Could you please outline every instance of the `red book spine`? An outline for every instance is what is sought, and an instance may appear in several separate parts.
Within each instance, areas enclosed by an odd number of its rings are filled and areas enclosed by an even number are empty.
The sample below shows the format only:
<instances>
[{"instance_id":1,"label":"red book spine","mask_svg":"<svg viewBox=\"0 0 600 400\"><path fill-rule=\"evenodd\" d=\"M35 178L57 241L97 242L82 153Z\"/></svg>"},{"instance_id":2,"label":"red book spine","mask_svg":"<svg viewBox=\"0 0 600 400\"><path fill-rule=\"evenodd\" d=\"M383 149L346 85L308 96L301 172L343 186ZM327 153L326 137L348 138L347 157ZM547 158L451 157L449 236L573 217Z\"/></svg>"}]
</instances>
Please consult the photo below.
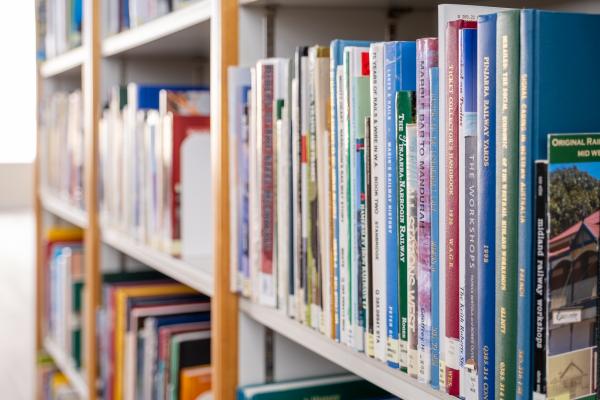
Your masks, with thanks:
<instances>
[{"instance_id":1,"label":"red book spine","mask_svg":"<svg viewBox=\"0 0 600 400\"><path fill-rule=\"evenodd\" d=\"M181 240L181 225L180 216L181 194L181 147L184 141L190 134L202 132L209 132L210 128L210 117L206 116L187 116L175 114L173 116L172 160L171 179L171 185L170 189L172 202L171 213L172 239L175 241Z\"/></svg>"},{"instance_id":2,"label":"red book spine","mask_svg":"<svg viewBox=\"0 0 600 400\"><path fill-rule=\"evenodd\" d=\"M262 86L260 89L262 92L261 116L262 120L261 133L261 138L262 142L261 149L262 154L261 165L261 229L262 249L261 253L262 257L261 272L270 275L273 273L273 250L274 234L275 202L274 181L275 177L274 152L274 132L273 113L274 91L274 66L266 64L262 66Z\"/></svg>"},{"instance_id":3,"label":"red book spine","mask_svg":"<svg viewBox=\"0 0 600 400\"><path fill-rule=\"evenodd\" d=\"M446 105L447 109L446 120L446 165L447 175L446 198L446 297L445 302L446 312L445 316L446 342L446 386L448 395L460 396L459 343L459 332L460 328L459 315L459 177L459 87L459 57L458 31L463 28L476 28L476 21L455 20L448 23L446 30L446 86Z\"/></svg>"}]
</instances>

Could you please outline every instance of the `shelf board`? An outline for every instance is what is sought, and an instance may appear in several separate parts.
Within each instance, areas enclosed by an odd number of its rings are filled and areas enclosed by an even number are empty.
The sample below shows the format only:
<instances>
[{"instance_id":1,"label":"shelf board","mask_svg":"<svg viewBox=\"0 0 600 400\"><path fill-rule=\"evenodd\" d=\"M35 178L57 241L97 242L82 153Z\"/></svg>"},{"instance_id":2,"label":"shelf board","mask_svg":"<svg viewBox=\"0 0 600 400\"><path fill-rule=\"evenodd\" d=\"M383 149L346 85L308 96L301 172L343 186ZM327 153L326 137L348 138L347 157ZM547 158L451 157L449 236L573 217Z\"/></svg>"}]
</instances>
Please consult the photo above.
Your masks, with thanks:
<instances>
[{"instance_id":1,"label":"shelf board","mask_svg":"<svg viewBox=\"0 0 600 400\"><path fill-rule=\"evenodd\" d=\"M396 369L392 369L382 362L375 360L344 345L336 342L316 331L288 317L278 310L253 303L247 299L240 298L240 309L249 317L332 362L401 398L427 400L433 399L456 400L456 398L435 390L428 385L419 382Z\"/></svg>"},{"instance_id":2,"label":"shelf board","mask_svg":"<svg viewBox=\"0 0 600 400\"><path fill-rule=\"evenodd\" d=\"M42 62L40 69L41 76L45 78L49 78L64 74L72 74L79 73L84 60L84 47L77 47L51 59Z\"/></svg>"},{"instance_id":3,"label":"shelf board","mask_svg":"<svg viewBox=\"0 0 600 400\"><path fill-rule=\"evenodd\" d=\"M65 200L53 194L47 190L42 189L40 192L40 196L43 208L47 211L76 226L86 229L87 224L87 217L85 211L70 204Z\"/></svg>"},{"instance_id":4,"label":"shelf board","mask_svg":"<svg viewBox=\"0 0 600 400\"><path fill-rule=\"evenodd\" d=\"M143 243L140 243L129 236L115 229L109 228L102 228L102 239L104 243L156 270L208 296L212 296L213 292L212 259L208 256L200 259L188 260L184 260L172 256Z\"/></svg>"},{"instance_id":5,"label":"shelf board","mask_svg":"<svg viewBox=\"0 0 600 400\"><path fill-rule=\"evenodd\" d=\"M210 19L211 7L210 0L201 0L198 2L150 21L140 26L114 35L104 39L102 45L102 53L104 57L123 56L150 56L154 57L169 56L209 56Z\"/></svg>"},{"instance_id":6,"label":"shelf board","mask_svg":"<svg viewBox=\"0 0 600 400\"><path fill-rule=\"evenodd\" d=\"M87 384L81 373L77 369L74 364L74 362L51 338L46 337L44 341L44 348L51 357L58 368L68 379L70 384L76 391L82 399L87 398L88 392Z\"/></svg>"}]
</instances>

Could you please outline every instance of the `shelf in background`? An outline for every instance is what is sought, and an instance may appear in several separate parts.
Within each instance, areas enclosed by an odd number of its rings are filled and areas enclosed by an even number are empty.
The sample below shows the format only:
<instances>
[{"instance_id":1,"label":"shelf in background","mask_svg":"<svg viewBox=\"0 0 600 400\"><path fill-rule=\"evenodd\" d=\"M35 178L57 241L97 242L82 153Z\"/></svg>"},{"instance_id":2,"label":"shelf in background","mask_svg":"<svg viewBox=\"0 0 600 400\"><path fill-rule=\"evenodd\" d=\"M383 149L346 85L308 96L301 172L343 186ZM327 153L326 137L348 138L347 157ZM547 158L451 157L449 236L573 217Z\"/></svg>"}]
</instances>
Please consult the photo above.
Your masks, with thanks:
<instances>
[{"instance_id":1,"label":"shelf in background","mask_svg":"<svg viewBox=\"0 0 600 400\"><path fill-rule=\"evenodd\" d=\"M84 60L84 47L78 47L68 51L58 56L52 58L41 63L40 72L42 77L48 78L64 74L70 74L79 73Z\"/></svg>"},{"instance_id":2,"label":"shelf in background","mask_svg":"<svg viewBox=\"0 0 600 400\"><path fill-rule=\"evenodd\" d=\"M240 310L256 321L347 370L361 377L386 390L396 396L406 399L433 400L433 399L456 400L456 398L435 390L429 386L418 381L395 369L389 368L386 364L368 357L342 344L336 342L316 331L288 317L278 310L255 304L246 299L240 298Z\"/></svg>"},{"instance_id":3,"label":"shelf in background","mask_svg":"<svg viewBox=\"0 0 600 400\"><path fill-rule=\"evenodd\" d=\"M64 353L64 351L51 339L47 337L44 341L44 348L51 357L58 368L68 379L70 384L77 392L82 399L87 398L88 392L87 385L81 373L76 368L72 359Z\"/></svg>"},{"instance_id":4,"label":"shelf in background","mask_svg":"<svg viewBox=\"0 0 600 400\"><path fill-rule=\"evenodd\" d=\"M212 259L209 257L195 260L185 261L167 254L148 245L140 243L129 236L117 230L110 228L102 228L102 241L106 244L126 255L141 262L146 265L208 296L212 296L213 290Z\"/></svg>"},{"instance_id":5,"label":"shelf in background","mask_svg":"<svg viewBox=\"0 0 600 400\"><path fill-rule=\"evenodd\" d=\"M47 211L76 226L86 229L87 224L87 217L85 211L82 210L68 203L68 202L53 194L47 190L41 189L40 192L40 196L43 208Z\"/></svg>"},{"instance_id":6,"label":"shelf in background","mask_svg":"<svg viewBox=\"0 0 600 400\"><path fill-rule=\"evenodd\" d=\"M150 21L140 26L114 35L104 39L102 45L102 53L104 57L121 56L150 56L154 57L169 56L208 56L210 47L210 19L211 7L210 0L201 0L198 2Z\"/></svg>"}]
</instances>

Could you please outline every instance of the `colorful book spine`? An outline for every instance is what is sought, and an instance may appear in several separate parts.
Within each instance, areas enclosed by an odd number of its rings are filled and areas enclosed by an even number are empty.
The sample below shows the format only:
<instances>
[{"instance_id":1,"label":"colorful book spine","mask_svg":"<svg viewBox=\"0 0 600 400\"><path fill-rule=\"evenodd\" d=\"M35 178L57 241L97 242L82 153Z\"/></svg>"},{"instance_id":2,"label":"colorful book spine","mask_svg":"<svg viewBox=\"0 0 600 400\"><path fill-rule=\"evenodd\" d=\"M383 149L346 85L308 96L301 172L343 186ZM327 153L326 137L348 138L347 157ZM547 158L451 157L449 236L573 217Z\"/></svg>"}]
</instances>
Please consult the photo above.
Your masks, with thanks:
<instances>
[{"instance_id":1,"label":"colorful book spine","mask_svg":"<svg viewBox=\"0 0 600 400\"><path fill-rule=\"evenodd\" d=\"M374 325L374 316L372 311L374 308L373 301L375 296L371 295L368 299L368 310L367 329L365 349L365 353L370 357L374 357L373 329ZM371 216L373 211L371 191L372 189L372 179L371 162L366 162L366 210L367 216ZM371 118L367 117L365 120L365 156L366 160L371 160L372 156L371 143ZM367 251L367 269L369 278L373 276L373 246L368 246ZM372 237L372 223L367 223L367 237ZM368 284L368 292L373 294L373 279L369 279Z\"/></svg>"},{"instance_id":2,"label":"colorful book spine","mask_svg":"<svg viewBox=\"0 0 600 400\"><path fill-rule=\"evenodd\" d=\"M459 134L458 130L459 106L458 90L459 84L459 76L458 31L462 28L476 28L476 22L472 21L457 20L448 22L446 29L446 69L442 71L445 75L446 108L445 112L446 138L446 166L446 188L445 243L446 247L445 286L445 357L446 373L445 382L447 394L460 396L460 373L459 369L460 349L459 292L459 219L460 208L459 195Z\"/></svg>"},{"instance_id":3,"label":"colorful book spine","mask_svg":"<svg viewBox=\"0 0 600 400\"><path fill-rule=\"evenodd\" d=\"M533 55L533 32L526 27L533 26L533 14L522 12L520 26L520 83L519 132L518 149L519 153L518 164L518 280L517 318L516 393L518 400L527 400L531 397L532 389L532 325L533 311L532 304L533 276L533 211L532 190L534 162L532 156L532 118L528 118L528 114L533 110L532 93L533 89L528 83L528 78L534 75L534 66L530 59ZM531 23L526 22L527 17L532 19Z\"/></svg>"},{"instance_id":4,"label":"colorful book spine","mask_svg":"<svg viewBox=\"0 0 600 400\"><path fill-rule=\"evenodd\" d=\"M384 250L386 254L385 273L386 294L384 310L387 327L386 358L388 365L393 368L399 368L399 315L398 311L399 302L398 261L397 198L395 194L397 190L397 158L396 95L398 87L398 63L401 63L400 54L402 50L398 42L389 42L384 44L385 64L385 129L385 180L383 184L385 190L383 203L385 211L385 240L386 246Z\"/></svg>"},{"instance_id":5,"label":"colorful book spine","mask_svg":"<svg viewBox=\"0 0 600 400\"><path fill-rule=\"evenodd\" d=\"M239 192L240 218L240 226L238 234L239 248L238 258L241 283L239 287L244 296L250 296L250 270L249 237L250 228L249 223L250 219L249 200L249 134L250 114L249 105L250 87L246 86L242 88L242 111L240 131L239 152L239 163L240 167L239 172L240 188Z\"/></svg>"},{"instance_id":6,"label":"colorful book spine","mask_svg":"<svg viewBox=\"0 0 600 400\"><path fill-rule=\"evenodd\" d=\"M518 152L519 122L519 10L501 11L497 14L496 57L496 81L501 90L496 90L496 103L502 107L497 107L496 128L497 133L496 144L497 169L496 174L496 192L499 202L496 213L496 283L496 313L497 317L496 328L496 400L514 399L516 394L516 348L517 314L518 210Z\"/></svg>"},{"instance_id":7,"label":"colorful book spine","mask_svg":"<svg viewBox=\"0 0 600 400\"><path fill-rule=\"evenodd\" d=\"M547 303L546 295L548 286L546 272L546 267L548 251L548 163L544 160L538 160L535 164L535 250L534 262L536 274L534 296L535 332L533 354L533 389L534 395L545 396L546 392L546 351L547 339L546 332L548 324Z\"/></svg>"},{"instance_id":8,"label":"colorful book spine","mask_svg":"<svg viewBox=\"0 0 600 400\"><path fill-rule=\"evenodd\" d=\"M411 377L418 378L418 317L417 313L418 307L418 201L418 186L417 153L418 151L417 124L407 124L406 128L407 154L406 161L407 191L407 286L408 309L407 311L408 329L408 365L407 372Z\"/></svg>"},{"instance_id":9,"label":"colorful book spine","mask_svg":"<svg viewBox=\"0 0 600 400\"><path fill-rule=\"evenodd\" d=\"M430 174L431 196L431 308L431 386L435 389L439 389L440 353L440 303L439 258L439 160L438 156L439 148L439 69L437 66L429 69L430 101L430 149L431 157Z\"/></svg>"},{"instance_id":10,"label":"colorful book spine","mask_svg":"<svg viewBox=\"0 0 600 400\"><path fill-rule=\"evenodd\" d=\"M393 70L393 64L388 65L388 57L394 58L394 54L387 53L383 43L373 43L370 48L370 97L371 157L370 161L372 174L371 191L372 210L371 219L371 248L373 260L372 270L373 276L373 335L374 357L382 361L386 360L386 229L385 179L386 173L386 113L388 104L387 99L387 83L391 81L391 74Z\"/></svg>"},{"instance_id":11,"label":"colorful book spine","mask_svg":"<svg viewBox=\"0 0 600 400\"><path fill-rule=\"evenodd\" d=\"M431 207L430 166L431 162L430 131L430 93L429 68L437 66L438 58L438 45L437 38L426 38L417 40L417 103L416 111L417 119L417 183L418 193L417 197L418 247L417 267L418 283L418 305L417 309L418 321L418 380L429 384L431 377Z\"/></svg>"},{"instance_id":12,"label":"colorful book spine","mask_svg":"<svg viewBox=\"0 0 600 400\"><path fill-rule=\"evenodd\" d=\"M397 176L398 232L398 256L399 286L398 290L399 296L399 316L400 330L399 334L400 338L399 343L400 368L406 373L408 365L408 185L407 167L408 147L406 125L414 122L415 91L402 90L396 94L397 124Z\"/></svg>"},{"instance_id":13,"label":"colorful book spine","mask_svg":"<svg viewBox=\"0 0 600 400\"><path fill-rule=\"evenodd\" d=\"M478 95L477 100L478 124L477 129L479 137L477 158L479 167L478 194L478 218L479 230L477 251L478 279L478 391L481 399L490 400L494 398L495 388L494 370L495 366L495 273L495 221L496 199L495 193L496 171L496 127L495 123L496 97L496 13L478 17L477 82Z\"/></svg>"},{"instance_id":14,"label":"colorful book spine","mask_svg":"<svg viewBox=\"0 0 600 400\"><path fill-rule=\"evenodd\" d=\"M259 128L260 132L259 136L261 141L260 175L261 195L260 199L261 211L261 233L260 296L261 304L274 305L276 296L274 280L273 255L276 205L275 200L275 193L274 134L275 126L274 122L275 78L275 65L268 63L260 63L258 67L259 72L260 94L259 104L260 108L259 116L260 120Z\"/></svg>"}]
</instances>

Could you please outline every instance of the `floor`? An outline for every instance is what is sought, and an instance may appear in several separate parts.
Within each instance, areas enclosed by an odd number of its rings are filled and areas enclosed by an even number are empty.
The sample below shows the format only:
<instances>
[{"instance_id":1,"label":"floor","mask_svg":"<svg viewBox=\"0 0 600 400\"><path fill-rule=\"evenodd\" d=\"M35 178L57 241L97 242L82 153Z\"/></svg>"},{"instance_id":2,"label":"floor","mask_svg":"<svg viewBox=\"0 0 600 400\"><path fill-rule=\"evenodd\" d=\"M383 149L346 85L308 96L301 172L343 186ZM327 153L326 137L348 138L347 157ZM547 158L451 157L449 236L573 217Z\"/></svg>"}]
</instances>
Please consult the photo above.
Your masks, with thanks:
<instances>
[{"instance_id":1,"label":"floor","mask_svg":"<svg viewBox=\"0 0 600 400\"><path fill-rule=\"evenodd\" d=\"M34 222L33 215L29 212L0 212L0 400L30 400L34 398L34 367L35 363L34 340Z\"/></svg>"}]
</instances>

